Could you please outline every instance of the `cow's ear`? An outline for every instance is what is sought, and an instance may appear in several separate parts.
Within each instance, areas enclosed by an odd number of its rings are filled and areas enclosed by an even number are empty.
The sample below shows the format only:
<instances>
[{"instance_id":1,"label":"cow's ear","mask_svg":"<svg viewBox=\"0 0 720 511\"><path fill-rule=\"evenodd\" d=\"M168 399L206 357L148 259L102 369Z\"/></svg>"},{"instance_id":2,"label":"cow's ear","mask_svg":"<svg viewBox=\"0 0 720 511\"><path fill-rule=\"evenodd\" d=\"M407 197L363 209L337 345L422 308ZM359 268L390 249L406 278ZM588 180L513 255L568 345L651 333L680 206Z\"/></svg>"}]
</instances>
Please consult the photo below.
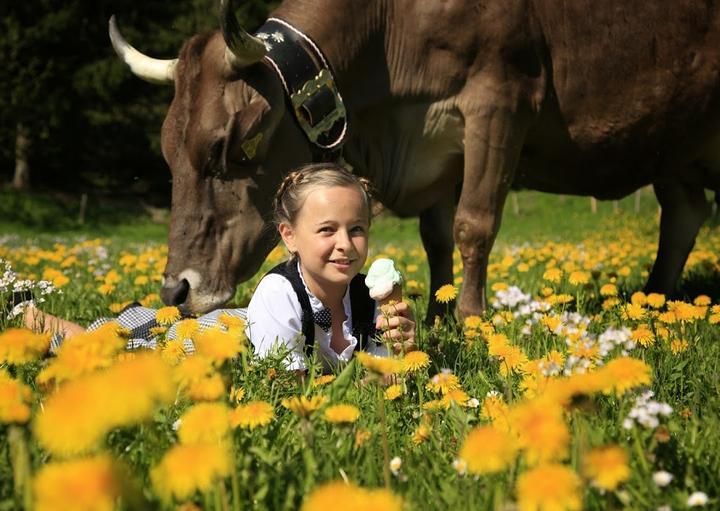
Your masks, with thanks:
<instances>
[{"instance_id":1,"label":"cow's ear","mask_svg":"<svg viewBox=\"0 0 720 511\"><path fill-rule=\"evenodd\" d=\"M281 222L278 227L278 230L283 242L290 253L295 254L297 251L293 227L288 224L284 222Z\"/></svg>"},{"instance_id":2,"label":"cow's ear","mask_svg":"<svg viewBox=\"0 0 720 511\"><path fill-rule=\"evenodd\" d=\"M274 127L269 114L269 107L265 101L261 100L251 101L247 107L231 115L226 128L226 138L223 157L226 166L231 163L242 164L258 160L264 153L272 133Z\"/></svg>"}]
</instances>

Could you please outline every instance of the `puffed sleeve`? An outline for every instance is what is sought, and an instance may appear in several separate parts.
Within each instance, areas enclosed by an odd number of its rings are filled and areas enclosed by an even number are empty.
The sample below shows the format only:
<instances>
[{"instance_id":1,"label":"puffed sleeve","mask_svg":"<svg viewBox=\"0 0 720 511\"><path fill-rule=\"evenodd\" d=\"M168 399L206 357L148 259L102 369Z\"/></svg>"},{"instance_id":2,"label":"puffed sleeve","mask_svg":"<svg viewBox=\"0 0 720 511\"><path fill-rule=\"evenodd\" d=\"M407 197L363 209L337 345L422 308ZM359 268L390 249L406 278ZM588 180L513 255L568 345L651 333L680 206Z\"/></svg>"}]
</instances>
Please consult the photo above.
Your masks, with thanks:
<instances>
[{"instance_id":1,"label":"puffed sleeve","mask_svg":"<svg viewBox=\"0 0 720 511\"><path fill-rule=\"evenodd\" d=\"M290 282L282 276L275 274L271 274L264 277L258 285L248 306L247 334L254 347L256 355L263 357L272 351L277 349L290 351L286 359L286 369L291 370L302 370L307 369L304 354L304 338L302 334L302 309Z\"/></svg>"}]
</instances>

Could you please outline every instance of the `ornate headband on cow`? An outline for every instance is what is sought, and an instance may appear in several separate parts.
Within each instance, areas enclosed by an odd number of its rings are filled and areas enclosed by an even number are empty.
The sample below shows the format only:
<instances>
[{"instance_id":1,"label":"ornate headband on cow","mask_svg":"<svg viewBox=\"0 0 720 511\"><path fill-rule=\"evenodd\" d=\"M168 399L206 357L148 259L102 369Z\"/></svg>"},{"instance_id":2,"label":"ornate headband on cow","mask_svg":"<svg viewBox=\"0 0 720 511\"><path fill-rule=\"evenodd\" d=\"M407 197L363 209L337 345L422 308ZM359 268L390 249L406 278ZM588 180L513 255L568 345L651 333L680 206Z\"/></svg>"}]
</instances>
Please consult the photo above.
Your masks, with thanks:
<instances>
[{"instance_id":1,"label":"ornate headband on cow","mask_svg":"<svg viewBox=\"0 0 720 511\"><path fill-rule=\"evenodd\" d=\"M272 66L279 77L291 102L298 123L310 141L324 151L339 150L345 139L348 125L346 111L342 98L336 87L332 72L326 59L315 43L306 35L288 23L277 18L269 18L254 35L265 43L267 49L266 60Z\"/></svg>"}]
</instances>

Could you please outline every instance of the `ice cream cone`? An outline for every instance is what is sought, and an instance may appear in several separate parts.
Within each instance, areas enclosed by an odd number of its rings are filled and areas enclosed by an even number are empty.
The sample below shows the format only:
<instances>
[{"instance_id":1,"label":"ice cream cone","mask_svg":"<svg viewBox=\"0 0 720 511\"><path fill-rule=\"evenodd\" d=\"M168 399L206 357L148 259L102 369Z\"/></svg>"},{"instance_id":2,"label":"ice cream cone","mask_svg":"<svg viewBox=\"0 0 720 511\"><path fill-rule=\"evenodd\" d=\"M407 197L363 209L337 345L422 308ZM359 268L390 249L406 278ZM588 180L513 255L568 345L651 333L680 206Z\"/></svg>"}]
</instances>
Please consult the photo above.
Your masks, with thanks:
<instances>
[{"instance_id":1,"label":"ice cream cone","mask_svg":"<svg viewBox=\"0 0 720 511\"><path fill-rule=\"evenodd\" d=\"M384 298L377 301L379 306L382 307L391 303L397 303L402 301L402 285L399 283L393 285L393 287L389 295Z\"/></svg>"}]
</instances>

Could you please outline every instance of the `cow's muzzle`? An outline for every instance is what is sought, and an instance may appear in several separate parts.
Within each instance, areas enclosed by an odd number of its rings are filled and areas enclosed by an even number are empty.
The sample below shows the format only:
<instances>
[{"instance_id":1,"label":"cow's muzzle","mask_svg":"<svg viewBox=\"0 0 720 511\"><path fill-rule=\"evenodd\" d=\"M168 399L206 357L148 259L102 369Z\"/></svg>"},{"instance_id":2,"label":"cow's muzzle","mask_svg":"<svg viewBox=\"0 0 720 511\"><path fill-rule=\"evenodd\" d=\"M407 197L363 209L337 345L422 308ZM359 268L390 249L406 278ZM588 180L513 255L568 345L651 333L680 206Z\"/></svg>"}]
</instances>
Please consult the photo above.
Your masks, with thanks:
<instances>
[{"instance_id":1,"label":"cow's muzzle","mask_svg":"<svg viewBox=\"0 0 720 511\"><path fill-rule=\"evenodd\" d=\"M190 289L190 285L187 279L183 279L175 284L167 283L161 288L161 297L164 303L169 306L181 306L186 302Z\"/></svg>"}]
</instances>

